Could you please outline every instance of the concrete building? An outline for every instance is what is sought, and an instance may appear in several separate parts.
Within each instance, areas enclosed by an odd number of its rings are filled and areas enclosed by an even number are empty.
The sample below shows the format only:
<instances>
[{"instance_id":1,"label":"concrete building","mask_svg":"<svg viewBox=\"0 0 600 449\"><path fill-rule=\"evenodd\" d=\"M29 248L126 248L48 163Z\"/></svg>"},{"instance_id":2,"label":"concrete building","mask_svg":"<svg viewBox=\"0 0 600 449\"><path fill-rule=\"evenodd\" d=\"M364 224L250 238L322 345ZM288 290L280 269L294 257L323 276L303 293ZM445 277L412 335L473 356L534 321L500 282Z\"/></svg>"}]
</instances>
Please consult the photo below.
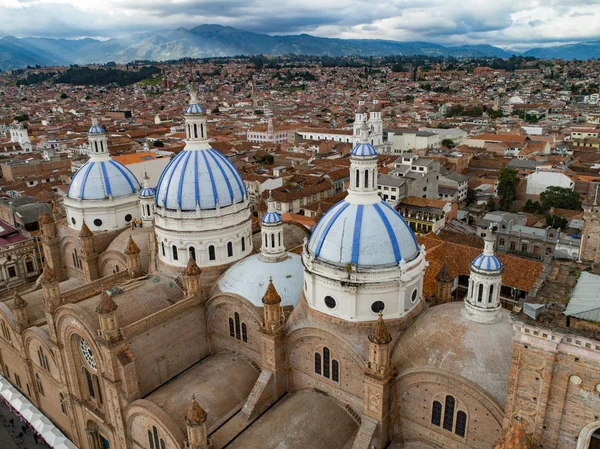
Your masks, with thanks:
<instances>
[{"instance_id":1,"label":"concrete building","mask_svg":"<svg viewBox=\"0 0 600 449\"><path fill-rule=\"evenodd\" d=\"M394 154L403 154L412 151L426 148L430 149L439 148L441 145L441 138L440 134L432 132L408 129L395 129L391 130L387 130L388 142L391 142L391 152Z\"/></svg>"},{"instance_id":2,"label":"concrete building","mask_svg":"<svg viewBox=\"0 0 600 449\"><path fill-rule=\"evenodd\" d=\"M573 190L576 183L568 176L562 173L547 171L537 171L526 176L527 181L526 194L529 195L539 195L547 189L548 187L553 186L566 188Z\"/></svg>"}]
</instances>

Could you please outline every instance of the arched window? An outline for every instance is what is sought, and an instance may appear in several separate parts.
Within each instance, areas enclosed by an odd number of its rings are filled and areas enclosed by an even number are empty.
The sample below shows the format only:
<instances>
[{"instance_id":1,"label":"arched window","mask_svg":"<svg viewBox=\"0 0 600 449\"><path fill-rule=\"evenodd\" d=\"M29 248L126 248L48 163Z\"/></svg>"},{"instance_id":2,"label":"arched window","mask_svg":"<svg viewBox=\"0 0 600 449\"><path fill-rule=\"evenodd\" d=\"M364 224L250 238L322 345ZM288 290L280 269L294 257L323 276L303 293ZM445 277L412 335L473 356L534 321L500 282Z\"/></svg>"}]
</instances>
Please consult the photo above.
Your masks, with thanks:
<instances>
[{"instance_id":1,"label":"arched window","mask_svg":"<svg viewBox=\"0 0 600 449\"><path fill-rule=\"evenodd\" d=\"M37 391L43 396L44 396L43 384L42 386L42 384L38 373L35 373L35 383Z\"/></svg>"},{"instance_id":2,"label":"arched window","mask_svg":"<svg viewBox=\"0 0 600 449\"><path fill-rule=\"evenodd\" d=\"M242 237L241 240L241 246L242 252L245 252L246 248L245 239L245 237Z\"/></svg>"},{"instance_id":3,"label":"arched window","mask_svg":"<svg viewBox=\"0 0 600 449\"><path fill-rule=\"evenodd\" d=\"M266 233L264 236L264 244L265 248L268 248L268 236Z\"/></svg>"},{"instance_id":4,"label":"arched window","mask_svg":"<svg viewBox=\"0 0 600 449\"><path fill-rule=\"evenodd\" d=\"M101 141L100 144L100 149L103 153L104 150L103 145L103 141Z\"/></svg>"},{"instance_id":5,"label":"arched window","mask_svg":"<svg viewBox=\"0 0 600 449\"><path fill-rule=\"evenodd\" d=\"M233 257L233 246L232 242L228 242L227 245L227 256L229 257Z\"/></svg>"},{"instance_id":6,"label":"arched window","mask_svg":"<svg viewBox=\"0 0 600 449\"><path fill-rule=\"evenodd\" d=\"M280 247L282 244L281 240L282 236L281 238L281 233L279 233L278 236L278 243Z\"/></svg>"},{"instance_id":7,"label":"arched window","mask_svg":"<svg viewBox=\"0 0 600 449\"><path fill-rule=\"evenodd\" d=\"M235 337L234 322L232 318L229 318L229 329L230 335L231 337Z\"/></svg>"},{"instance_id":8,"label":"arched window","mask_svg":"<svg viewBox=\"0 0 600 449\"><path fill-rule=\"evenodd\" d=\"M478 302L482 302L483 298L483 284L479 284L478 289L478 298L477 300Z\"/></svg>"},{"instance_id":9,"label":"arched window","mask_svg":"<svg viewBox=\"0 0 600 449\"><path fill-rule=\"evenodd\" d=\"M440 426L441 424L442 404L438 401L434 401L433 404L432 409L431 422L433 425Z\"/></svg>"},{"instance_id":10,"label":"arched window","mask_svg":"<svg viewBox=\"0 0 600 449\"><path fill-rule=\"evenodd\" d=\"M150 206L148 205L146 205L147 216L150 217L151 213L150 215Z\"/></svg>"},{"instance_id":11,"label":"arched window","mask_svg":"<svg viewBox=\"0 0 600 449\"><path fill-rule=\"evenodd\" d=\"M511 242L510 243L510 250L513 251L514 251L516 247L516 243L513 241Z\"/></svg>"},{"instance_id":12,"label":"arched window","mask_svg":"<svg viewBox=\"0 0 600 449\"><path fill-rule=\"evenodd\" d=\"M459 436L464 438L466 429L467 417L466 413L463 411L459 410L457 413L456 424L455 433Z\"/></svg>"},{"instance_id":13,"label":"arched window","mask_svg":"<svg viewBox=\"0 0 600 449\"><path fill-rule=\"evenodd\" d=\"M215 249L216 248L212 245L211 244L208 248L209 258L210 261L212 261L216 260Z\"/></svg>"},{"instance_id":14,"label":"arched window","mask_svg":"<svg viewBox=\"0 0 600 449\"><path fill-rule=\"evenodd\" d=\"M190 126L188 123L187 128L187 136L189 139L191 135L190 134Z\"/></svg>"},{"instance_id":15,"label":"arched window","mask_svg":"<svg viewBox=\"0 0 600 449\"><path fill-rule=\"evenodd\" d=\"M2 332L3 338L8 341L10 342L11 340L11 335L7 325L4 321L0 321L0 325Z\"/></svg>"},{"instance_id":16,"label":"arched window","mask_svg":"<svg viewBox=\"0 0 600 449\"><path fill-rule=\"evenodd\" d=\"M98 152L98 142L96 141L94 142L95 148L95 152Z\"/></svg>"},{"instance_id":17,"label":"arched window","mask_svg":"<svg viewBox=\"0 0 600 449\"><path fill-rule=\"evenodd\" d=\"M241 337L241 330L239 313L237 312L236 311L234 315L235 321L235 336L238 341Z\"/></svg>"},{"instance_id":18,"label":"arched window","mask_svg":"<svg viewBox=\"0 0 600 449\"><path fill-rule=\"evenodd\" d=\"M193 126L194 136L194 138L197 138L198 137L197 130L197 126L194 122Z\"/></svg>"},{"instance_id":19,"label":"arched window","mask_svg":"<svg viewBox=\"0 0 600 449\"><path fill-rule=\"evenodd\" d=\"M453 428L454 416L455 400L453 396L447 395L445 401L444 414L443 427L444 429L452 432Z\"/></svg>"},{"instance_id":20,"label":"arched window","mask_svg":"<svg viewBox=\"0 0 600 449\"><path fill-rule=\"evenodd\" d=\"M149 443L149 448L152 449L165 449L165 444L164 440L160 437L158 430L156 426L152 426L152 430L148 429L147 432Z\"/></svg>"},{"instance_id":21,"label":"arched window","mask_svg":"<svg viewBox=\"0 0 600 449\"><path fill-rule=\"evenodd\" d=\"M499 245L500 247L504 247L505 243L505 241L502 237L500 240L499 238Z\"/></svg>"},{"instance_id":22,"label":"arched window","mask_svg":"<svg viewBox=\"0 0 600 449\"><path fill-rule=\"evenodd\" d=\"M329 348L325 347L323 350L323 376L327 378L330 378L330 353Z\"/></svg>"},{"instance_id":23,"label":"arched window","mask_svg":"<svg viewBox=\"0 0 600 449\"><path fill-rule=\"evenodd\" d=\"M355 181L355 187L358 188L359 188L359 183L360 185L359 180L360 174L359 170L356 170L355 177L356 178Z\"/></svg>"},{"instance_id":24,"label":"arched window","mask_svg":"<svg viewBox=\"0 0 600 449\"><path fill-rule=\"evenodd\" d=\"M364 172L365 176L364 187L369 187L369 170L365 170Z\"/></svg>"},{"instance_id":25,"label":"arched window","mask_svg":"<svg viewBox=\"0 0 600 449\"><path fill-rule=\"evenodd\" d=\"M64 397L63 393L60 393L59 396L60 405L61 409L61 412L66 415L66 406Z\"/></svg>"},{"instance_id":26,"label":"arched window","mask_svg":"<svg viewBox=\"0 0 600 449\"><path fill-rule=\"evenodd\" d=\"M195 261L196 261L196 252L194 247L190 247L189 250L189 257Z\"/></svg>"},{"instance_id":27,"label":"arched window","mask_svg":"<svg viewBox=\"0 0 600 449\"><path fill-rule=\"evenodd\" d=\"M494 285L490 285L489 290L488 302L491 303L493 302L494 289Z\"/></svg>"},{"instance_id":28,"label":"arched window","mask_svg":"<svg viewBox=\"0 0 600 449\"><path fill-rule=\"evenodd\" d=\"M247 342L248 341L247 334L247 327L245 323L243 323L241 324L242 336L242 340L243 342Z\"/></svg>"},{"instance_id":29,"label":"arched window","mask_svg":"<svg viewBox=\"0 0 600 449\"><path fill-rule=\"evenodd\" d=\"M204 131L203 124L200 124L201 136L201 138L204 138Z\"/></svg>"},{"instance_id":30,"label":"arched window","mask_svg":"<svg viewBox=\"0 0 600 449\"><path fill-rule=\"evenodd\" d=\"M89 398L94 399L96 398L96 394L93 381L92 376L89 371L85 368L83 368L86 384L88 392Z\"/></svg>"},{"instance_id":31,"label":"arched window","mask_svg":"<svg viewBox=\"0 0 600 449\"><path fill-rule=\"evenodd\" d=\"M275 248L275 235L273 234L271 234L271 247L274 248Z\"/></svg>"},{"instance_id":32,"label":"arched window","mask_svg":"<svg viewBox=\"0 0 600 449\"><path fill-rule=\"evenodd\" d=\"M340 373L339 361L331 358L331 353L329 347L323 347L322 354L318 352L315 353L315 373L320 375L335 382L339 382L339 371Z\"/></svg>"},{"instance_id":33,"label":"arched window","mask_svg":"<svg viewBox=\"0 0 600 449\"><path fill-rule=\"evenodd\" d=\"M172 245L172 254L173 260L177 261L178 259L178 251L176 245Z\"/></svg>"},{"instance_id":34,"label":"arched window","mask_svg":"<svg viewBox=\"0 0 600 449\"><path fill-rule=\"evenodd\" d=\"M42 347L39 347L38 352L38 356L39 362L41 367L48 371L49 371L49 367L47 358L43 351Z\"/></svg>"},{"instance_id":35,"label":"arched window","mask_svg":"<svg viewBox=\"0 0 600 449\"><path fill-rule=\"evenodd\" d=\"M163 258L164 257L166 256L165 247L165 246L164 242L161 242L161 246Z\"/></svg>"},{"instance_id":36,"label":"arched window","mask_svg":"<svg viewBox=\"0 0 600 449\"><path fill-rule=\"evenodd\" d=\"M339 380L339 362L336 360L332 360L332 379L334 382L338 382Z\"/></svg>"},{"instance_id":37,"label":"arched window","mask_svg":"<svg viewBox=\"0 0 600 449\"><path fill-rule=\"evenodd\" d=\"M321 354L317 352L316 354L315 352L315 373L319 375L321 375L322 366L321 365Z\"/></svg>"}]
</instances>

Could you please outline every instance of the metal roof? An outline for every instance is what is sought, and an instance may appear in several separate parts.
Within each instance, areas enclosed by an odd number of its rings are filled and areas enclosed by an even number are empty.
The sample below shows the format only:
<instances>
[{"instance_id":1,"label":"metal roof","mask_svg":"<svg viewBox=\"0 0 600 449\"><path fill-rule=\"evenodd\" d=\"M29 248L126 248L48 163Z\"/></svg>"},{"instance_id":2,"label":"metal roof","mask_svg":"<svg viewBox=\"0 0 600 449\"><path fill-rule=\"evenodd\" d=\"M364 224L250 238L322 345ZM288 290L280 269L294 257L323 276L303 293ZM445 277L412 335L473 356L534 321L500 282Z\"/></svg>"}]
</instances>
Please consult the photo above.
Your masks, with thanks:
<instances>
[{"instance_id":1,"label":"metal roof","mask_svg":"<svg viewBox=\"0 0 600 449\"><path fill-rule=\"evenodd\" d=\"M598 293L600 290L600 276L585 272L581 272L580 277L572 292L570 300L564 313L565 315L589 321L600 321L600 296Z\"/></svg>"}]
</instances>

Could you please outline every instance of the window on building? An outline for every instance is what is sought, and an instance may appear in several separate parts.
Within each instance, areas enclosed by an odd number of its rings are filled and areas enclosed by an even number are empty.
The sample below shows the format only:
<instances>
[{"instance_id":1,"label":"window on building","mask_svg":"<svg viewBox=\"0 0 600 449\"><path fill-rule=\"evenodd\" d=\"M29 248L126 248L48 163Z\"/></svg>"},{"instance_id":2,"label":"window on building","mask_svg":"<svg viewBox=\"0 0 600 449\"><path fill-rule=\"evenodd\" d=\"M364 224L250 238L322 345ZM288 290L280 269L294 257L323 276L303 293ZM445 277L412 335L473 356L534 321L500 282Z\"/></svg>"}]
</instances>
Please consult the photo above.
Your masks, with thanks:
<instances>
[{"instance_id":1,"label":"window on building","mask_svg":"<svg viewBox=\"0 0 600 449\"><path fill-rule=\"evenodd\" d=\"M360 184L359 181L360 174L358 170L357 169L355 176L355 187L358 188Z\"/></svg>"},{"instance_id":2,"label":"window on building","mask_svg":"<svg viewBox=\"0 0 600 449\"><path fill-rule=\"evenodd\" d=\"M10 342L11 340L11 335L7 325L4 321L0 321L0 325L2 332L3 338L8 341Z\"/></svg>"},{"instance_id":3,"label":"window on building","mask_svg":"<svg viewBox=\"0 0 600 449\"><path fill-rule=\"evenodd\" d=\"M34 264L32 260L27 260L25 263L26 271L27 273L31 273L34 272L35 268L34 269Z\"/></svg>"},{"instance_id":4,"label":"window on building","mask_svg":"<svg viewBox=\"0 0 600 449\"><path fill-rule=\"evenodd\" d=\"M464 438L465 436L467 420L467 416L465 412L460 410L457 412L455 433L459 436Z\"/></svg>"},{"instance_id":5,"label":"window on building","mask_svg":"<svg viewBox=\"0 0 600 449\"><path fill-rule=\"evenodd\" d=\"M11 266L7 267L7 273L9 278L12 278L17 276L16 270L14 266Z\"/></svg>"},{"instance_id":6,"label":"window on building","mask_svg":"<svg viewBox=\"0 0 600 449\"><path fill-rule=\"evenodd\" d=\"M178 251L176 245L172 245L172 257L174 261L177 261L178 259Z\"/></svg>"},{"instance_id":7,"label":"window on building","mask_svg":"<svg viewBox=\"0 0 600 449\"><path fill-rule=\"evenodd\" d=\"M502 237L500 240L499 238L499 245L500 247L504 247L505 245L505 241Z\"/></svg>"},{"instance_id":8,"label":"window on building","mask_svg":"<svg viewBox=\"0 0 600 449\"><path fill-rule=\"evenodd\" d=\"M47 358L43 351L42 347L39 347L38 352L38 356L39 362L41 367L48 371L49 371L49 366Z\"/></svg>"},{"instance_id":9,"label":"window on building","mask_svg":"<svg viewBox=\"0 0 600 449\"><path fill-rule=\"evenodd\" d=\"M275 235L273 234L271 234L271 247L274 248L275 248Z\"/></svg>"},{"instance_id":10,"label":"window on building","mask_svg":"<svg viewBox=\"0 0 600 449\"><path fill-rule=\"evenodd\" d=\"M332 380L335 382L339 382L339 362L336 360L332 360Z\"/></svg>"},{"instance_id":11,"label":"window on building","mask_svg":"<svg viewBox=\"0 0 600 449\"><path fill-rule=\"evenodd\" d=\"M15 376L16 383L20 390L21 388L22 390L22 383L21 385L20 375L19 377L16 373Z\"/></svg>"},{"instance_id":12,"label":"window on building","mask_svg":"<svg viewBox=\"0 0 600 449\"><path fill-rule=\"evenodd\" d=\"M372 303L371 310L375 313L377 314L385 309L385 304L381 301L374 301L376 302Z\"/></svg>"},{"instance_id":13,"label":"window on building","mask_svg":"<svg viewBox=\"0 0 600 449\"><path fill-rule=\"evenodd\" d=\"M199 137L198 136L197 129L197 124L193 124L194 139L195 138Z\"/></svg>"},{"instance_id":14,"label":"window on building","mask_svg":"<svg viewBox=\"0 0 600 449\"><path fill-rule=\"evenodd\" d=\"M149 441L149 448L152 449L165 449L165 444L164 439L160 438L160 436L158 430L156 426L152 426L152 430L148 429L147 432L148 437Z\"/></svg>"},{"instance_id":15,"label":"window on building","mask_svg":"<svg viewBox=\"0 0 600 449\"><path fill-rule=\"evenodd\" d=\"M335 299L331 296L326 296L324 299L325 304L328 308L332 309L336 307L336 303Z\"/></svg>"},{"instance_id":16,"label":"window on building","mask_svg":"<svg viewBox=\"0 0 600 449\"><path fill-rule=\"evenodd\" d=\"M321 355L319 352L315 353L315 372L316 374L321 375L322 372Z\"/></svg>"},{"instance_id":17,"label":"window on building","mask_svg":"<svg viewBox=\"0 0 600 449\"><path fill-rule=\"evenodd\" d=\"M241 327L242 333L242 340L243 342L247 342L248 341L247 334L247 327L245 323L242 323Z\"/></svg>"},{"instance_id":18,"label":"window on building","mask_svg":"<svg viewBox=\"0 0 600 449\"><path fill-rule=\"evenodd\" d=\"M516 244L513 240L513 242L510 242L510 250L513 251L516 249Z\"/></svg>"},{"instance_id":19,"label":"window on building","mask_svg":"<svg viewBox=\"0 0 600 449\"><path fill-rule=\"evenodd\" d=\"M323 376L327 378L330 378L330 353L329 348L325 347L323 350Z\"/></svg>"},{"instance_id":20,"label":"window on building","mask_svg":"<svg viewBox=\"0 0 600 449\"><path fill-rule=\"evenodd\" d=\"M521 249L522 252L527 252L528 248L528 245L524 243L523 242Z\"/></svg>"},{"instance_id":21,"label":"window on building","mask_svg":"<svg viewBox=\"0 0 600 449\"><path fill-rule=\"evenodd\" d=\"M61 412L66 415L66 406L64 397L63 393L60 393L59 396L60 405L61 409Z\"/></svg>"},{"instance_id":22,"label":"window on building","mask_svg":"<svg viewBox=\"0 0 600 449\"><path fill-rule=\"evenodd\" d=\"M235 335L234 320L231 318L229 318L229 332L231 337L235 337Z\"/></svg>"},{"instance_id":23,"label":"window on building","mask_svg":"<svg viewBox=\"0 0 600 449\"><path fill-rule=\"evenodd\" d=\"M211 244L208 248L209 258L210 261L212 261L216 260L215 247L212 245Z\"/></svg>"},{"instance_id":24,"label":"window on building","mask_svg":"<svg viewBox=\"0 0 600 449\"><path fill-rule=\"evenodd\" d=\"M241 246L242 252L245 252L246 248L245 239L245 237L242 237L241 240Z\"/></svg>"},{"instance_id":25,"label":"window on building","mask_svg":"<svg viewBox=\"0 0 600 449\"><path fill-rule=\"evenodd\" d=\"M365 170L365 178L364 185L365 187L369 187L369 171L367 170Z\"/></svg>"},{"instance_id":26,"label":"window on building","mask_svg":"<svg viewBox=\"0 0 600 449\"><path fill-rule=\"evenodd\" d=\"M432 408L432 412L431 423L434 425L439 426L441 425L442 405L439 401L434 401L433 404Z\"/></svg>"},{"instance_id":27,"label":"window on building","mask_svg":"<svg viewBox=\"0 0 600 449\"><path fill-rule=\"evenodd\" d=\"M96 398L96 393L94 387L94 385L91 373L85 368L83 368L84 372L85 380L87 388L87 391L89 398L94 399Z\"/></svg>"},{"instance_id":28,"label":"window on building","mask_svg":"<svg viewBox=\"0 0 600 449\"><path fill-rule=\"evenodd\" d=\"M483 284L479 284L478 289L478 298L477 300L478 302L482 302L483 298Z\"/></svg>"},{"instance_id":29,"label":"window on building","mask_svg":"<svg viewBox=\"0 0 600 449\"><path fill-rule=\"evenodd\" d=\"M227 245L227 256L229 257L233 257L233 244L232 242L228 242Z\"/></svg>"},{"instance_id":30,"label":"window on building","mask_svg":"<svg viewBox=\"0 0 600 449\"><path fill-rule=\"evenodd\" d=\"M489 289L488 302L488 303L492 303L494 294L494 285L490 285Z\"/></svg>"},{"instance_id":31,"label":"window on building","mask_svg":"<svg viewBox=\"0 0 600 449\"><path fill-rule=\"evenodd\" d=\"M318 352L315 353L315 373L322 376L335 382L339 382L339 361L331 357L330 349L327 347L323 347L322 354Z\"/></svg>"},{"instance_id":32,"label":"window on building","mask_svg":"<svg viewBox=\"0 0 600 449\"><path fill-rule=\"evenodd\" d=\"M196 252L194 247L190 247L189 250L189 257L195 261L196 261Z\"/></svg>"},{"instance_id":33,"label":"window on building","mask_svg":"<svg viewBox=\"0 0 600 449\"><path fill-rule=\"evenodd\" d=\"M452 432L453 428L454 418L455 398L449 395L447 395L445 401L444 414L443 427L444 429Z\"/></svg>"},{"instance_id":34,"label":"window on building","mask_svg":"<svg viewBox=\"0 0 600 449\"><path fill-rule=\"evenodd\" d=\"M164 242L161 242L161 248L163 257L166 257L165 245Z\"/></svg>"},{"instance_id":35,"label":"window on building","mask_svg":"<svg viewBox=\"0 0 600 449\"><path fill-rule=\"evenodd\" d=\"M42 384L38 373L35 373L35 383L37 391L43 396L44 396L43 384L42 386Z\"/></svg>"}]
</instances>

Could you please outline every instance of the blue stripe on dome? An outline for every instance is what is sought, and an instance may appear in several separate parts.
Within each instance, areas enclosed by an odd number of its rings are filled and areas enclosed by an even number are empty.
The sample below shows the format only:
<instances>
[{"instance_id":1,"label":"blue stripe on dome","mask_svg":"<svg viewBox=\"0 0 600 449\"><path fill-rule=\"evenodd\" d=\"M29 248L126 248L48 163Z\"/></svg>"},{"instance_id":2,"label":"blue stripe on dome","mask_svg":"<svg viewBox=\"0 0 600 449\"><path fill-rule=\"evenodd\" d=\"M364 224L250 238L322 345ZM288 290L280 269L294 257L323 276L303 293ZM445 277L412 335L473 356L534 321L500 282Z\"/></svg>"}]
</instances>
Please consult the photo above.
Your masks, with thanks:
<instances>
[{"instance_id":1,"label":"blue stripe on dome","mask_svg":"<svg viewBox=\"0 0 600 449\"><path fill-rule=\"evenodd\" d=\"M485 271L496 271L502 268L502 264L499 259L495 255L489 256L482 253L476 257L472 263L472 266L478 269Z\"/></svg>"},{"instance_id":2,"label":"blue stripe on dome","mask_svg":"<svg viewBox=\"0 0 600 449\"><path fill-rule=\"evenodd\" d=\"M112 196L112 191L106 167L105 162L100 162L100 164L102 171L106 188L106 192L109 197Z\"/></svg>"},{"instance_id":3,"label":"blue stripe on dome","mask_svg":"<svg viewBox=\"0 0 600 449\"><path fill-rule=\"evenodd\" d=\"M151 197L155 196L155 190L152 188L148 187L141 190L139 196L142 197Z\"/></svg>"},{"instance_id":4,"label":"blue stripe on dome","mask_svg":"<svg viewBox=\"0 0 600 449\"><path fill-rule=\"evenodd\" d=\"M132 191L132 193L136 193L136 189L130 177L127 172L129 172L129 174L133 176L133 175L129 169L128 169L124 166L115 162L116 161L110 160L109 163L119 170L119 171L126 179Z\"/></svg>"},{"instance_id":5,"label":"blue stripe on dome","mask_svg":"<svg viewBox=\"0 0 600 449\"><path fill-rule=\"evenodd\" d=\"M326 225L320 237L315 253L316 256L319 256L321 250L324 242L329 231L336 220L341 213L350 205L348 202L343 201L337 204L343 204L333 215L329 221Z\"/></svg>"},{"instance_id":6,"label":"blue stripe on dome","mask_svg":"<svg viewBox=\"0 0 600 449\"><path fill-rule=\"evenodd\" d=\"M211 157L211 158L216 164L224 178L227 186L231 203L232 205L234 201L234 196L232 188L224 169L219 161L215 156L213 152L209 150L208 152Z\"/></svg>"},{"instance_id":7,"label":"blue stripe on dome","mask_svg":"<svg viewBox=\"0 0 600 449\"><path fill-rule=\"evenodd\" d=\"M200 207L200 189L199 180L198 159L198 152L194 152L194 167L195 187L196 185L195 192L195 202L197 207Z\"/></svg>"},{"instance_id":8,"label":"blue stripe on dome","mask_svg":"<svg viewBox=\"0 0 600 449\"><path fill-rule=\"evenodd\" d=\"M178 166L186 152L184 151L177 154L177 155L171 162L169 165L173 164L172 165L171 172L169 176L169 179L167 183L167 188L165 189L164 198L164 203L166 203L168 197L168 193L171 185L171 181L176 170Z\"/></svg>"},{"instance_id":9,"label":"blue stripe on dome","mask_svg":"<svg viewBox=\"0 0 600 449\"><path fill-rule=\"evenodd\" d=\"M397 211L388 203L386 201L382 201L381 204L382 204L390 210L401 219L405 226L410 229L410 227L404 219L402 215ZM419 245L416 239L415 234L411 232L411 235L414 243L417 249L418 251L419 249Z\"/></svg>"},{"instance_id":10,"label":"blue stripe on dome","mask_svg":"<svg viewBox=\"0 0 600 449\"><path fill-rule=\"evenodd\" d=\"M390 223L388 218L378 204L373 204L373 206L379 215L385 227L391 242L396 260L396 263L399 263L401 259L401 255L397 240L393 229ZM388 203L382 202L386 205Z\"/></svg>"},{"instance_id":11,"label":"blue stripe on dome","mask_svg":"<svg viewBox=\"0 0 600 449\"><path fill-rule=\"evenodd\" d=\"M360 236L362 221L363 210L364 206L360 204L358 207L355 224L354 231L352 250L352 255L351 259L354 264L358 265L359 254L360 242Z\"/></svg>"},{"instance_id":12,"label":"blue stripe on dome","mask_svg":"<svg viewBox=\"0 0 600 449\"><path fill-rule=\"evenodd\" d=\"M278 223L282 221L280 214L276 212L267 212L263 215L262 222L263 223L270 224L274 223Z\"/></svg>"},{"instance_id":13,"label":"blue stripe on dome","mask_svg":"<svg viewBox=\"0 0 600 449\"><path fill-rule=\"evenodd\" d=\"M372 145L367 143L359 143L351 150L351 155L356 156L373 156L378 154Z\"/></svg>"},{"instance_id":14,"label":"blue stripe on dome","mask_svg":"<svg viewBox=\"0 0 600 449\"><path fill-rule=\"evenodd\" d=\"M190 104L186 110L186 113L190 114L190 113L194 114L195 113L203 113L205 112L201 105L199 104Z\"/></svg>"},{"instance_id":15,"label":"blue stripe on dome","mask_svg":"<svg viewBox=\"0 0 600 449\"><path fill-rule=\"evenodd\" d=\"M215 209L219 203L218 191L217 190L212 170L209 163L205 153L203 150L202 155L208 171L212 188L213 192L214 205Z\"/></svg>"},{"instance_id":16,"label":"blue stripe on dome","mask_svg":"<svg viewBox=\"0 0 600 449\"><path fill-rule=\"evenodd\" d=\"M81 169L82 171L85 166L89 164L89 166L87 172L85 172L82 184L81 185L80 194L80 198L84 199L85 188L86 182L91 170L93 167L94 163L92 162L87 162Z\"/></svg>"},{"instance_id":17,"label":"blue stripe on dome","mask_svg":"<svg viewBox=\"0 0 600 449\"><path fill-rule=\"evenodd\" d=\"M177 195L177 202L181 208L182 204L182 200L183 186L185 175L186 172L183 169L180 177ZM188 152L189 153L185 156L184 168L187 164L192 154Z\"/></svg>"},{"instance_id":18,"label":"blue stripe on dome","mask_svg":"<svg viewBox=\"0 0 600 449\"><path fill-rule=\"evenodd\" d=\"M209 151L211 154L215 154L219 158L224 161L225 165L230 171L233 175L235 179L243 199L247 198L247 192L245 184L238 171L234 167L233 165L226 157L216 150L211 148Z\"/></svg>"}]
</instances>

